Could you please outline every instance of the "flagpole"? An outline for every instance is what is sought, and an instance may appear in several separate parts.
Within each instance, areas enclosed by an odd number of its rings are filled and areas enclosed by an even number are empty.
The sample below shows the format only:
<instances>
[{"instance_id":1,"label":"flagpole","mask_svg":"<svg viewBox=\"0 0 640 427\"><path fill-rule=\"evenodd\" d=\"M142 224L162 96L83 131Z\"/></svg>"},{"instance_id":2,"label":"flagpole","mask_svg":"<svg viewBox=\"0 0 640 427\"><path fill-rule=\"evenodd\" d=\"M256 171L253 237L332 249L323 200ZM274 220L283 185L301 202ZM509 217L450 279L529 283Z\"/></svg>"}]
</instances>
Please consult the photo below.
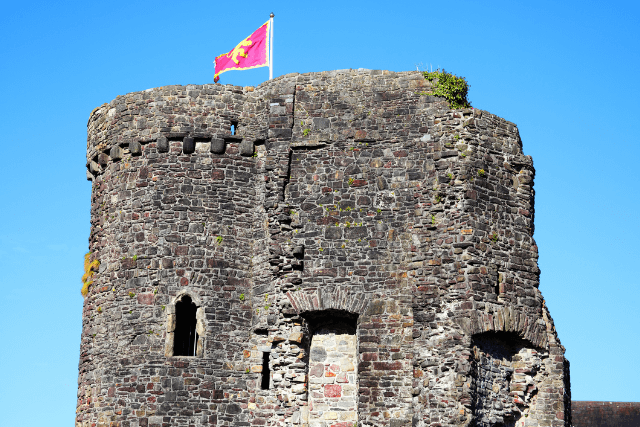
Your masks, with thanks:
<instances>
[{"instance_id":1,"label":"flagpole","mask_svg":"<svg viewBox=\"0 0 640 427\"><path fill-rule=\"evenodd\" d=\"M270 44L269 65L269 80L273 79L273 21L274 15L273 11L270 15Z\"/></svg>"}]
</instances>

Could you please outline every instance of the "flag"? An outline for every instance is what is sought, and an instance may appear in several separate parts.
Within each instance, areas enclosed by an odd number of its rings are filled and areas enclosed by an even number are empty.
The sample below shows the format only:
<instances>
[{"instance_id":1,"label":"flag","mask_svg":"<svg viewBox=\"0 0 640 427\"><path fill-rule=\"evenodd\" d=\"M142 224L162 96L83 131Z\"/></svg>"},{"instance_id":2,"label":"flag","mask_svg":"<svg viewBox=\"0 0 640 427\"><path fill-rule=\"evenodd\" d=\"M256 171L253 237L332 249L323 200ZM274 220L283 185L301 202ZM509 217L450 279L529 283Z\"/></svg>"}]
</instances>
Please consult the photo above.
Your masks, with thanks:
<instances>
[{"instance_id":1,"label":"flag","mask_svg":"<svg viewBox=\"0 0 640 427\"><path fill-rule=\"evenodd\" d=\"M269 66L269 29L270 21L268 21L242 41L232 50L215 58L215 69L214 82L218 82L220 74L229 70L243 70L261 67L265 66Z\"/></svg>"}]
</instances>

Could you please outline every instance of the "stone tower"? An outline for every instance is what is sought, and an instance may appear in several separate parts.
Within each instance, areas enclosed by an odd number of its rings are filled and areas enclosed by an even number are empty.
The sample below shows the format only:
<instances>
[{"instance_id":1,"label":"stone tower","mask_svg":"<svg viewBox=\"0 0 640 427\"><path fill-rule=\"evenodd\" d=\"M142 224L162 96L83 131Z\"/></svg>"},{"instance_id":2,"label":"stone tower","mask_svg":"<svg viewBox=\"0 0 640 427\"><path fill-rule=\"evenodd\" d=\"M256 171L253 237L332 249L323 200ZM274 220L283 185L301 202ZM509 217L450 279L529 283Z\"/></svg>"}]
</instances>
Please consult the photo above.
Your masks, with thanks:
<instances>
[{"instance_id":1,"label":"stone tower","mask_svg":"<svg viewBox=\"0 0 640 427\"><path fill-rule=\"evenodd\" d=\"M88 123L88 177L92 182L90 253L87 264L76 425L84 427L237 426L568 426L570 421L569 365L539 289L538 248L534 240L534 170L531 158L525 155L516 125L478 109L451 109L445 100L428 95L432 85L418 72L344 70L282 76L255 88L214 85L169 86L124 95L93 110Z\"/></svg>"}]
</instances>

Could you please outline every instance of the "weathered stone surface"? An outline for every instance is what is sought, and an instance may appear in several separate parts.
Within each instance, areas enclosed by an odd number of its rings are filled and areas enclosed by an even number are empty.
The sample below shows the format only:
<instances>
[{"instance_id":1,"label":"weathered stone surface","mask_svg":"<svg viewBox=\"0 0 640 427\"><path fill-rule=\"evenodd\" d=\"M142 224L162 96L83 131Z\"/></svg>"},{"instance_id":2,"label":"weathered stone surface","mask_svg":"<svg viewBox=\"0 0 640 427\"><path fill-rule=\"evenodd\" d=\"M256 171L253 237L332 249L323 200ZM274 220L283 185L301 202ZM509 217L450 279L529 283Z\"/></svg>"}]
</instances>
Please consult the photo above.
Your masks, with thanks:
<instances>
[{"instance_id":1,"label":"weathered stone surface","mask_svg":"<svg viewBox=\"0 0 640 427\"><path fill-rule=\"evenodd\" d=\"M341 333L330 327L326 327L315 332L312 337L311 348L312 359L315 352L321 351L326 354L321 363L313 364L309 372L309 386L310 390L309 401L309 420L310 424L329 427L333 423L326 423L325 421L337 420L340 412L340 420L357 420L357 395L355 391L357 383L357 374L354 367L357 362L357 345L355 333Z\"/></svg>"},{"instance_id":2,"label":"weathered stone surface","mask_svg":"<svg viewBox=\"0 0 640 427\"><path fill-rule=\"evenodd\" d=\"M156 145L157 145L157 149L159 153L165 153L169 151L169 147L170 147L168 139L164 136L160 136L157 140Z\"/></svg>"},{"instance_id":3,"label":"weathered stone surface","mask_svg":"<svg viewBox=\"0 0 640 427\"><path fill-rule=\"evenodd\" d=\"M255 88L214 85L169 86L121 96L95 110L88 123L87 167L92 181L90 251L100 263L84 303L76 425L98 425L341 426L481 426L506 425L567 426L571 419L568 363L539 289L538 249L534 236L533 160L523 155L518 129L511 123L478 109L450 110L444 100L423 93L430 88L419 72L340 70L279 77ZM176 304L188 295L197 309L193 356L174 356L181 328ZM102 154L130 142L120 159ZM188 155L187 140L199 147Z\"/></svg>"},{"instance_id":4,"label":"weathered stone surface","mask_svg":"<svg viewBox=\"0 0 640 427\"><path fill-rule=\"evenodd\" d=\"M116 161L122 159L123 155L123 151L121 147L117 146L113 146L110 150L110 156L112 160Z\"/></svg>"},{"instance_id":5,"label":"weathered stone surface","mask_svg":"<svg viewBox=\"0 0 640 427\"><path fill-rule=\"evenodd\" d=\"M129 150L130 154L134 156L138 156L142 154L142 148L141 144L137 141L131 141L129 144Z\"/></svg>"},{"instance_id":6,"label":"weathered stone surface","mask_svg":"<svg viewBox=\"0 0 640 427\"><path fill-rule=\"evenodd\" d=\"M195 139L191 137L185 137L183 140L183 153L186 154L191 154L195 152L196 146Z\"/></svg>"},{"instance_id":7,"label":"weathered stone surface","mask_svg":"<svg viewBox=\"0 0 640 427\"><path fill-rule=\"evenodd\" d=\"M239 145L239 154L246 157L253 156L254 152L254 145L253 141L248 140L244 139Z\"/></svg>"},{"instance_id":8,"label":"weathered stone surface","mask_svg":"<svg viewBox=\"0 0 640 427\"><path fill-rule=\"evenodd\" d=\"M211 144L210 149L212 153L219 154L223 154L225 151L225 141L219 138L215 138L211 140Z\"/></svg>"},{"instance_id":9,"label":"weathered stone surface","mask_svg":"<svg viewBox=\"0 0 640 427\"><path fill-rule=\"evenodd\" d=\"M572 401L572 425L575 427L636 427L640 425L640 403L636 402L608 402L586 401Z\"/></svg>"}]
</instances>

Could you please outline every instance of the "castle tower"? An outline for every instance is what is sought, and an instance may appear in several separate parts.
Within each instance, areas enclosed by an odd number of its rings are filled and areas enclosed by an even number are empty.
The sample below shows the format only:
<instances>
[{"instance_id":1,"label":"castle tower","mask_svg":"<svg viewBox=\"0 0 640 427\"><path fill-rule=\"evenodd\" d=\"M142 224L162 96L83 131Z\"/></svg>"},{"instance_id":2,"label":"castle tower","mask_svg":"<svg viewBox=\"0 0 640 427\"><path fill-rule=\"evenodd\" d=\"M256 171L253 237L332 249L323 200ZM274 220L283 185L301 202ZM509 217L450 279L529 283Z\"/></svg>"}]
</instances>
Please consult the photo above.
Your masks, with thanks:
<instances>
[{"instance_id":1,"label":"castle tower","mask_svg":"<svg viewBox=\"0 0 640 427\"><path fill-rule=\"evenodd\" d=\"M533 163L524 153L516 125L477 109L450 109L447 101L429 95L432 84L417 72L344 70L282 76L255 88L214 85L168 86L125 95L93 110L88 125L88 177L92 182L91 230L84 303L76 425L134 427L187 426L483 426L568 426L570 421L569 365L540 292L534 226Z\"/></svg>"}]
</instances>

